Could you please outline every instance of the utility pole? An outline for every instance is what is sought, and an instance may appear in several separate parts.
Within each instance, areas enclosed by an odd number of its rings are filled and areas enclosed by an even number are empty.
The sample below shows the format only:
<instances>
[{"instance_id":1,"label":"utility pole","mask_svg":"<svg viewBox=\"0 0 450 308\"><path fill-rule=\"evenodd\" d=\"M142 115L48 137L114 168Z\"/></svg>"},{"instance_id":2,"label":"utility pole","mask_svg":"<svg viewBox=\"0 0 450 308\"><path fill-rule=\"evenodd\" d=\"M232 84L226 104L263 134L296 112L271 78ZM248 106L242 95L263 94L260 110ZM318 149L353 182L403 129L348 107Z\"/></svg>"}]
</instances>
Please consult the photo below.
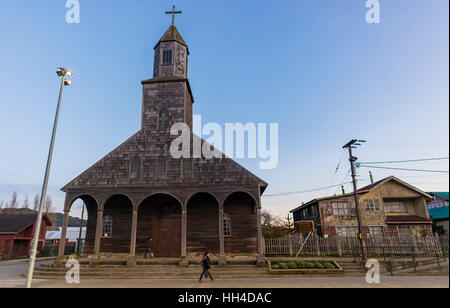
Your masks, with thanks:
<instances>
[{"instance_id":1,"label":"utility pole","mask_svg":"<svg viewBox=\"0 0 450 308\"><path fill-rule=\"evenodd\" d=\"M84 212L85 205L83 201L82 208L82 210L80 224L79 236L78 243L78 254L81 255L82 247L82 230L83 226Z\"/></svg>"},{"instance_id":2,"label":"utility pole","mask_svg":"<svg viewBox=\"0 0 450 308\"><path fill-rule=\"evenodd\" d=\"M358 234L361 246L362 260L366 260L366 251L365 246L364 237L362 232L361 223L359 208L359 203L357 193L357 188L355 168L354 162L357 161L357 157L353 157L352 149L367 141L354 139L343 146L344 149L347 148L349 152L349 159L351 167L352 178L353 184L353 191L356 210L357 219L358 225Z\"/></svg>"}]
</instances>

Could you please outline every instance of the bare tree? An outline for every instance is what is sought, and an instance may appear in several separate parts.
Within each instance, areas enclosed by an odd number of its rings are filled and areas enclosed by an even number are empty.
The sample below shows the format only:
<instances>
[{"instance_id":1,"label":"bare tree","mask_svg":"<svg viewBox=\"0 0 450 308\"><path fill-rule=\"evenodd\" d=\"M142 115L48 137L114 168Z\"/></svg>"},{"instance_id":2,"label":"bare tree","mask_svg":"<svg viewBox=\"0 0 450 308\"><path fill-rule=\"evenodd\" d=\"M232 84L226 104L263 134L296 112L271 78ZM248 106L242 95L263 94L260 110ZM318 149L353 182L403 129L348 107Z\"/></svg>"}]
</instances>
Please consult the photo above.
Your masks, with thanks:
<instances>
[{"instance_id":1,"label":"bare tree","mask_svg":"<svg viewBox=\"0 0 450 308\"><path fill-rule=\"evenodd\" d=\"M39 194L36 194L34 198L33 205L33 211L36 211L34 212L38 211L39 203Z\"/></svg>"},{"instance_id":2,"label":"bare tree","mask_svg":"<svg viewBox=\"0 0 450 308\"><path fill-rule=\"evenodd\" d=\"M274 215L270 212L266 210L263 210L261 214L262 225L266 227L279 227L284 225L282 219Z\"/></svg>"},{"instance_id":3,"label":"bare tree","mask_svg":"<svg viewBox=\"0 0 450 308\"><path fill-rule=\"evenodd\" d=\"M27 194L23 204L22 208L27 209L29 209L28 194Z\"/></svg>"},{"instance_id":4,"label":"bare tree","mask_svg":"<svg viewBox=\"0 0 450 308\"><path fill-rule=\"evenodd\" d=\"M11 201L9 205L9 208L17 209L18 207L17 194L15 191L12 196Z\"/></svg>"},{"instance_id":5,"label":"bare tree","mask_svg":"<svg viewBox=\"0 0 450 308\"><path fill-rule=\"evenodd\" d=\"M54 209L52 205L52 198L49 196L46 197L46 198L44 210L45 214L52 213L54 212Z\"/></svg>"}]
</instances>

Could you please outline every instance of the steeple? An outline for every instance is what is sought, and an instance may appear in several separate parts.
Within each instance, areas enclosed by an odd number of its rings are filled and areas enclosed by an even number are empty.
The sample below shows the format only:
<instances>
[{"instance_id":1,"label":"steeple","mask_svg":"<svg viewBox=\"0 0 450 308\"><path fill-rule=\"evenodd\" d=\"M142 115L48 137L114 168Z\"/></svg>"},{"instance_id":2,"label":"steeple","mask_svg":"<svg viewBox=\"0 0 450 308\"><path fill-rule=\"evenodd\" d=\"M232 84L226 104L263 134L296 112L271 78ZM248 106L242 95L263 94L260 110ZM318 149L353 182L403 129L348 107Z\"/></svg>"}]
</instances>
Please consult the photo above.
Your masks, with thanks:
<instances>
[{"instance_id":1,"label":"steeple","mask_svg":"<svg viewBox=\"0 0 450 308\"><path fill-rule=\"evenodd\" d=\"M154 49L154 68L153 77L173 76L178 77L187 78L188 60L189 51L186 43L177 29L174 24L174 20L175 14L181 14L181 11L175 11L175 6L171 12L166 12L166 14L172 14L172 24L157 43Z\"/></svg>"}]
</instances>

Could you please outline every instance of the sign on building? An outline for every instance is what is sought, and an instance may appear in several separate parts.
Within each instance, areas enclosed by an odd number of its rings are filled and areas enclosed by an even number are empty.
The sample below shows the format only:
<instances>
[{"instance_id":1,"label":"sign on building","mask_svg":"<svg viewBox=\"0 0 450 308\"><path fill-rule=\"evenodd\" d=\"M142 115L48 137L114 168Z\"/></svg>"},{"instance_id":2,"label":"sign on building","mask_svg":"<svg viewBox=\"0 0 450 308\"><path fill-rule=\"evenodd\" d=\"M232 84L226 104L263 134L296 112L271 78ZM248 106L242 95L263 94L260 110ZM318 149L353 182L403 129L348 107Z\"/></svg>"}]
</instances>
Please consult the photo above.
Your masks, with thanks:
<instances>
[{"instance_id":1,"label":"sign on building","mask_svg":"<svg viewBox=\"0 0 450 308\"><path fill-rule=\"evenodd\" d=\"M314 226L314 221L303 221L301 222L297 222L296 224L296 228L298 233L313 233L315 229Z\"/></svg>"}]
</instances>

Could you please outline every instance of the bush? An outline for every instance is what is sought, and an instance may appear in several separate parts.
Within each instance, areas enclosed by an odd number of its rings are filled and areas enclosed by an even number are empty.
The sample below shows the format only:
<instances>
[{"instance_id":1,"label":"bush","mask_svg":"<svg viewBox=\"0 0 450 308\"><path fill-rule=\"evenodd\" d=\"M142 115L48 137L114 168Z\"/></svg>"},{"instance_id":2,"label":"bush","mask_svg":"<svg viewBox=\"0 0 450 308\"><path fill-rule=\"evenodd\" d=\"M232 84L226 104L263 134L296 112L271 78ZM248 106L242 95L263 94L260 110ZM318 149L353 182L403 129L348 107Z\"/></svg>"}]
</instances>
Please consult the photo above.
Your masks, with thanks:
<instances>
[{"instance_id":1,"label":"bush","mask_svg":"<svg viewBox=\"0 0 450 308\"><path fill-rule=\"evenodd\" d=\"M315 264L311 262L305 262L305 268L310 269L311 269L315 268Z\"/></svg>"},{"instance_id":2,"label":"bush","mask_svg":"<svg viewBox=\"0 0 450 308\"><path fill-rule=\"evenodd\" d=\"M278 264L280 268L281 269L289 269L289 266L285 263L280 263Z\"/></svg>"},{"instance_id":3,"label":"bush","mask_svg":"<svg viewBox=\"0 0 450 308\"><path fill-rule=\"evenodd\" d=\"M288 265L289 269L298 269L298 267L296 263L294 262L290 262L286 265Z\"/></svg>"},{"instance_id":4,"label":"bush","mask_svg":"<svg viewBox=\"0 0 450 308\"><path fill-rule=\"evenodd\" d=\"M296 263L298 268L300 269L304 269L305 267L305 262L303 261L297 261Z\"/></svg>"},{"instance_id":5,"label":"bush","mask_svg":"<svg viewBox=\"0 0 450 308\"><path fill-rule=\"evenodd\" d=\"M323 266L327 269L334 269L336 268L332 263L328 262L324 263Z\"/></svg>"},{"instance_id":6,"label":"bush","mask_svg":"<svg viewBox=\"0 0 450 308\"><path fill-rule=\"evenodd\" d=\"M272 269L276 270L280 269L280 268L279 264L272 264Z\"/></svg>"},{"instance_id":7,"label":"bush","mask_svg":"<svg viewBox=\"0 0 450 308\"><path fill-rule=\"evenodd\" d=\"M322 263L318 262L314 262L316 270L317 269L324 269L325 267Z\"/></svg>"}]
</instances>

